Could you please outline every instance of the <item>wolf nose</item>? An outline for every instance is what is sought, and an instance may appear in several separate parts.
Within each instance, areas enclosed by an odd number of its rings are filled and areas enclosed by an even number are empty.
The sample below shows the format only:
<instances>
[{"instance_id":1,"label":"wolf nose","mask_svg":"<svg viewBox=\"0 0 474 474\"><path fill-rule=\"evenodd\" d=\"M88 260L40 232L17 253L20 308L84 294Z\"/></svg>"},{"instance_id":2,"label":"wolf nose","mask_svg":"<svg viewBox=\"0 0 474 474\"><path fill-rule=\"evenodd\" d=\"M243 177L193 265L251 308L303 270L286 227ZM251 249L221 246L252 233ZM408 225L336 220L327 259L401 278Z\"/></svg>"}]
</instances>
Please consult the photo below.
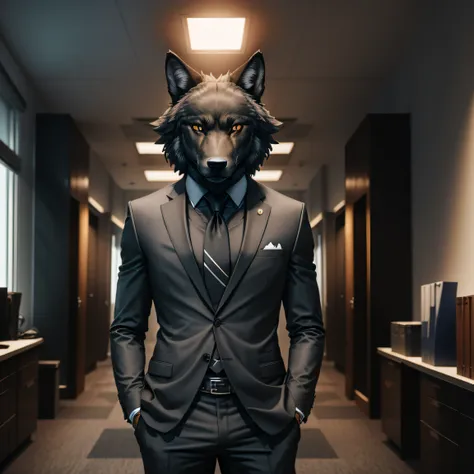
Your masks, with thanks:
<instances>
[{"instance_id":1,"label":"wolf nose","mask_svg":"<svg viewBox=\"0 0 474 474\"><path fill-rule=\"evenodd\" d=\"M223 158L211 158L207 161L207 165L208 165L210 169L217 170L221 170L225 168L227 164L227 160Z\"/></svg>"}]
</instances>

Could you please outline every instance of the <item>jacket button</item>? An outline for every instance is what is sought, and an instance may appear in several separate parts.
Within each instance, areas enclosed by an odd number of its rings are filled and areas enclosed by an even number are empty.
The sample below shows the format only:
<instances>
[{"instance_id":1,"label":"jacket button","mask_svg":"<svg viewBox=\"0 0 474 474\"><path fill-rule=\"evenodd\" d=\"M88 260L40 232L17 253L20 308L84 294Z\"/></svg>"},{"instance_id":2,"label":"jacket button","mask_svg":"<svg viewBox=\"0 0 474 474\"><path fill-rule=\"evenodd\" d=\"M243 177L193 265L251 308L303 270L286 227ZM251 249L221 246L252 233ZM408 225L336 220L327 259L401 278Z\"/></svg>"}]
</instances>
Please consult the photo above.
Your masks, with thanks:
<instances>
[{"instance_id":1,"label":"jacket button","mask_svg":"<svg viewBox=\"0 0 474 474\"><path fill-rule=\"evenodd\" d=\"M222 324L220 319L216 318L218 319L215 319L214 324L215 327L219 327Z\"/></svg>"},{"instance_id":2,"label":"jacket button","mask_svg":"<svg viewBox=\"0 0 474 474\"><path fill-rule=\"evenodd\" d=\"M202 357L205 362L210 362L211 358L210 354L208 353L204 353Z\"/></svg>"}]
</instances>

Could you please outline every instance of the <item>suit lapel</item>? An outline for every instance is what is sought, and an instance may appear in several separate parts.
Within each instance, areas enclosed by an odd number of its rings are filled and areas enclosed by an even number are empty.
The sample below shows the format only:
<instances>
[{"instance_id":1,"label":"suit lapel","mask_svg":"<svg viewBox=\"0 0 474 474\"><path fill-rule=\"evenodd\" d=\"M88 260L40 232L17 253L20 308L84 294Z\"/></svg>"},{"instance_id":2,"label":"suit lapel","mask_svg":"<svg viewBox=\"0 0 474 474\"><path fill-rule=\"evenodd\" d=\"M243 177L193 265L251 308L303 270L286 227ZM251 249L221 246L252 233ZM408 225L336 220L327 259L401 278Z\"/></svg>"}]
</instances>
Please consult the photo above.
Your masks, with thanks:
<instances>
[{"instance_id":1,"label":"suit lapel","mask_svg":"<svg viewBox=\"0 0 474 474\"><path fill-rule=\"evenodd\" d=\"M161 205L161 210L165 225L171 241L180 260L192 283L200 296L212 312L214 312L211 302L200 271L195 259L190 240L187 218L185 184L183 178L173 186L168 194L170 201Z\"/></svg>"},{"instance_id":2,"label":"suit lapel","mask_svg":"<svg viewBox=\"0 0 474 474\"><path fill-rule=\"evenodd\" d=\"M242 248L237 260L235 267L216 311L217 314L236 288L253 260L259 247L270 215L271 207L266 203L262 201L265 196L259 185L252 179L248 179L248 188L246 198L246 217Z\"/></svg>"}]
</instances>

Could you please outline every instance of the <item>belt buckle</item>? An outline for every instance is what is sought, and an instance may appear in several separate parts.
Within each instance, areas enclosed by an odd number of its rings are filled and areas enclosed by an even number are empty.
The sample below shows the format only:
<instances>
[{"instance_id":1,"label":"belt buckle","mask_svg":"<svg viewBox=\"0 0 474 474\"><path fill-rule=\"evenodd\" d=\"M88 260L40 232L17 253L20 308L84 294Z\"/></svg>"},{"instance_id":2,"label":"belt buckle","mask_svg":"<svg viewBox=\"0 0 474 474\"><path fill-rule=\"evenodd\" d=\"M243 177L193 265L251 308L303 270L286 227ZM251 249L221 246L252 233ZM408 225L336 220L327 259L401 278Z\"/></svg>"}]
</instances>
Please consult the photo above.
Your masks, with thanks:
<instances>
[{"instance_id":1,"label":"belt buckle","mask_svg":"<svg viewBox=\"0 0 474 474\"><path fill-rule=\"evenodd\" d=\"M222 379L218 379L210 378L209 383L210 381L210 393L213 394L229 394L230 392L230 391L225 393L221 392L218 391L217 385L220 383L222 383L221 380Z\"/></svg>"}]
</instances>

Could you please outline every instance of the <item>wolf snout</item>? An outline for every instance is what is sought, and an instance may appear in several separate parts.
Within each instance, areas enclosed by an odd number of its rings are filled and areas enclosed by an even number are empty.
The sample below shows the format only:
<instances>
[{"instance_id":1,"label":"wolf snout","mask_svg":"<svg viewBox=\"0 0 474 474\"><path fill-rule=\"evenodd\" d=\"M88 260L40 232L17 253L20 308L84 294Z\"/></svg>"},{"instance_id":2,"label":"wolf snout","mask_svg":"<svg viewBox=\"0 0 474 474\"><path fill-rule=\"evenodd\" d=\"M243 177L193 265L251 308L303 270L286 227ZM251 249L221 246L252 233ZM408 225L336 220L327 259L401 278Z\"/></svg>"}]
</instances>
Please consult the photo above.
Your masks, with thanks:
<instances>
[{"instance_id":1,"label":"wolf snout","mask_svg":"<svg viewBox=\"0 0 474 474\"><path fill-rule=\"evenodd\" d=\"M211 158L207 160L207 164L210 169L217 170L221 170L227 167L227 160L224 158L214 157L216 158Z\"/></svg>"}]
</instances>

